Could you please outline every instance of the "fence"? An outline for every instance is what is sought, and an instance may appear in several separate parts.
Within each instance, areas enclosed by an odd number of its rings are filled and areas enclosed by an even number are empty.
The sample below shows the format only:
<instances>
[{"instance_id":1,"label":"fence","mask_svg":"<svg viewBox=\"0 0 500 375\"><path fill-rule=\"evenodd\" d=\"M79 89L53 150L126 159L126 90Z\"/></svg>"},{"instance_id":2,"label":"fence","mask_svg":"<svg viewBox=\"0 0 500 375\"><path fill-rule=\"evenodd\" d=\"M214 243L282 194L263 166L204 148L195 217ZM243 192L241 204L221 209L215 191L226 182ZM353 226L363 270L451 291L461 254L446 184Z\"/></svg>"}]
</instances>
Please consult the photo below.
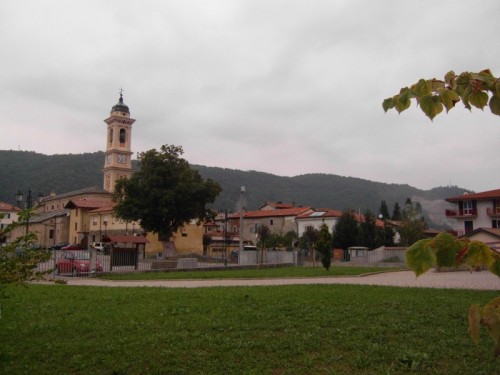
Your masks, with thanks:
<instances>
[{"instance_id":1,"label":"fence","mask_svg":"<svg viewBox=\"0 0 500 375\"><path fill-rule=\"evenodd\" d=\"M55 250L51 252L51 258L47 261L39 264L37 270L49 273L54 277L83 276L93 276L104 273L117 272L180 270L220 269L227 268L260 266L264 265L271 266L309 266L320 263L313 262L311 255L303 251L252 251L234 252L228 257L210 257L197 254L180 254L174 257L165 258L147 256L142 252L138 252L134 249L115 249L111 252L99 252L94 249L90 250ZM405 249L401 248L380 248L375 250L362 252L358 250L349 252L349 257L341 261L333 261L344 265L368 264L379 265L404 263Z\"/></svg>"}]
</instances>

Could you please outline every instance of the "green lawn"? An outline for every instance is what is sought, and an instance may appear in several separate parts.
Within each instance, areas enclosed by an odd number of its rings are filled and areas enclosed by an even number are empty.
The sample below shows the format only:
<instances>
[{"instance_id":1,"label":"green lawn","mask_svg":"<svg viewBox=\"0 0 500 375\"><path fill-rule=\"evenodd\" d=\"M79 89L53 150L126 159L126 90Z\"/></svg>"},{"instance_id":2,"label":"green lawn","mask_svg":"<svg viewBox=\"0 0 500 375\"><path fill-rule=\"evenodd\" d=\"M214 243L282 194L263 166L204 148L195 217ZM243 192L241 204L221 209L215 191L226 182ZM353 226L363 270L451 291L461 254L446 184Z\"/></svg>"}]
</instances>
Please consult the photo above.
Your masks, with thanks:
<instances>
[{"instance_id":1,"label":"green lawn","mask_svg":"<svg viewBox=\"0 0 500 375\"><path fill-rule=\"evenodd\" d=\"M159 272L119 273L103 275L98 277L111 280L145 280L168 279L217 279L240 278L257 278L312 277L322 277L350 275L359 275L376 272L385 272L395 270L394 268L368 267L357 267L344 266L340 267L331 267L328 271L321 267L288 267L274 268L252 269L228 269L205 271Z\"/></svg>"},{"instance_id":2,"label":"green lawn","mask_svg":"<svg viewBox=\"0 0 500 375\"><path fill-rule=\"evenodd\" d=\"M473 344L467 334L466 309L470 303L485 303L497 296L499 292L487 292L362 286L330 285L182 289L82 287L63 285L32 285L27 288L8 288L8 298L1 300L0 339L0 374L293 374L500 374L500 359L493 359L492 339L484 335L478 347Z\"/></svg>"}]
</instances>

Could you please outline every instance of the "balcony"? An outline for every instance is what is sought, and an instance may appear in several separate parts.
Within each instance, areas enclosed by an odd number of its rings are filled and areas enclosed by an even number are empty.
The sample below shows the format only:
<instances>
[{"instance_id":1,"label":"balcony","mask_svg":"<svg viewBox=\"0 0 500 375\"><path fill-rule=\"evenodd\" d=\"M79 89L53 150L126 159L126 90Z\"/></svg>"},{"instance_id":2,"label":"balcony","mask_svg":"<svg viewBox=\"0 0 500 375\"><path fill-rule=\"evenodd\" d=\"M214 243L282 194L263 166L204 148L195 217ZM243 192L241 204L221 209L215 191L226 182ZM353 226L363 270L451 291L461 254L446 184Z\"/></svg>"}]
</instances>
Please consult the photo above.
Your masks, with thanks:
<instances>
[{"instance_id":1,"label":"balcony","mask_svg":"<svg viewBox=\"0 0 500 375\"><path fill-rule=\"evenodd\" d=\"M473 218L477 217L477 210L478 209L474 208L473 209L459 210L447 209L445 212L446 217L453 218Z\"/></svg>"},{"instance_id":2,"label":"balcony","mask_svg":"<svg viewBox=\"0 0 500 375\"><path fill-rule=\"evenodd\" d=\"M489 217L500 218L500 207L497 207L493 208L487 208L487 214Z\"/></svg>"}]
</instances>

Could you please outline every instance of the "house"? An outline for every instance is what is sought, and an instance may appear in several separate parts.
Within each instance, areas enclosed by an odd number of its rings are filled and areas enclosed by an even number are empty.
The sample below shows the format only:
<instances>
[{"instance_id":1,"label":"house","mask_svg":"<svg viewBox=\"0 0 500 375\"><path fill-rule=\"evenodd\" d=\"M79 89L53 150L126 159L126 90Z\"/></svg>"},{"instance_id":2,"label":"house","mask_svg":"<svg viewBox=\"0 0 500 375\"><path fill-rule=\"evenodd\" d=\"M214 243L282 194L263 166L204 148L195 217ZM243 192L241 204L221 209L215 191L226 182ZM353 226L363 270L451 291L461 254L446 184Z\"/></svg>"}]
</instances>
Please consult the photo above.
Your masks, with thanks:
<instances>
[{"instance_id":1,"label":"house","mask_svg":"<svg viewBox=\"0 0 500 375\"><path fill-rule=\"evenodd\" d=\"M292 208L263 209L252 211L247 211L243 213L243 222L242 235L244 242L258 243L258 228L261 226L269 227L270 233L283 235L290 231L297 232L296 217L314 210L310 207L294 207ZM227 223L227 231L230 233L239 233L240 225L240 213L234 213L228 216Z\"/></svg>"},{"instance_id":2,"label":"house","mask_svg":"<svg viewBox=\"0 0 500 375\"><path fill-rule=\"evenodd\" d=\"M473 231L466 234L462 236L471 240L479 241L483 242L499 253L500 253L500 228L478 228Z\"/></svg>"},{"instance_id":3,"label":"house","mask_svg":"<svg viewBox=\"0 0 500 375\"><path fill-rule=\"evenodd\" d=\"M329 231L333 233L334 228L339 219L342 215L342 211L325 208L321 209L317 209L313 211L304 213L296 217L297 227L297 233L300 238L309 228L319 230L322 225L325 224L329 227Z\"/></svg>"},{"instance_id":4,"label":"house","mask_svg":"<svg viewBox=\"0 0 500 375\"><path fill-rule=\"evenodd\" d=\"M9 225L17 221L18 217L19 208L8 203L0 202L0 243L10 242L11 237L10 234L6 235L3 234L3 230Z\"/></svg>"},{"instance_id":5,"label":"house","mask_svg":"<svg viewBox=\"0 0 500 375\"><path fill-rule=\"evenodd\" d=\"M453 228L459 236L468 234L479 228L500 228L500 189L476 193L465 193L459 196L448 198L445 200L455 205L455 209L446 209L445 216L457 220Z\"/></svg>"}]
</instances>

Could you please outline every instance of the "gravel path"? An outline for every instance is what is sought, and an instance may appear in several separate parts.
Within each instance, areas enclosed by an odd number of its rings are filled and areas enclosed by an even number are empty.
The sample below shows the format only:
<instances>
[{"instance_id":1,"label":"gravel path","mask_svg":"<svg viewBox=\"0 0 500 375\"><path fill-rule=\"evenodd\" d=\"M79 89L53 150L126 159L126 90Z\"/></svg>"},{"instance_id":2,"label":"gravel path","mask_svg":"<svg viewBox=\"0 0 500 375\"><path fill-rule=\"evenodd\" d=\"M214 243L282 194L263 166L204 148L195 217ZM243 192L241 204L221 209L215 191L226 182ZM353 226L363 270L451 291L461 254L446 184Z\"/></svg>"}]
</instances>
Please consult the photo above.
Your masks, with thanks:
<instances>
[{"instance_id":1,"label":"gravel path","mask_svg":"<svg viewBox=\"0 0 500 375\"><path fill-rule=\"evenodd\" d=\"M387 272L360 276L317 278L281 278L259 279L221 279L199 280L159 280L137 281L114 281L95 278L70 278L66 279L68 285L100 286L113 287L150 287L183 288L215 287L226 286L258 286L281 285L328 284L378 285L385 286L435 288L490 290L500 290L500 278L487 271L475 272L436 272L431 270L417 278L413 272L409 271Z\"/></svg>"}]
</instances>

